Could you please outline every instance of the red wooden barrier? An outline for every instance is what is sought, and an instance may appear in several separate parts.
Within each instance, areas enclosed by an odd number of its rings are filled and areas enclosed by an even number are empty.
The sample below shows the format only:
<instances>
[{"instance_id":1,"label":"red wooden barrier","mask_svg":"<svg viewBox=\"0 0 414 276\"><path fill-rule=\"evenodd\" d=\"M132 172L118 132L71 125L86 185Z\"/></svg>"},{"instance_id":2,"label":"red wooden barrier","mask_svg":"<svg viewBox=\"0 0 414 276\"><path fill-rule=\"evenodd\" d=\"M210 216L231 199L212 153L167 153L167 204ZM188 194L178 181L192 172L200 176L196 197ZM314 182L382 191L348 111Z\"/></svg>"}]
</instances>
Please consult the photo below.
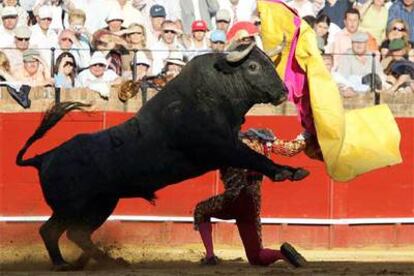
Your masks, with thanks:
<instances>
[{"instance_id":1,"label":"red wooden barrier","mask_svg":"<svg viewBox=\"0 0 414 276\"><path fill-rule=\"evenodd\" d=\"M336 183L327 176L323 163L309 159L302 154L294 158L275 157L276 162L305 167L311 170L311 175L303 181L294 183L290 182L276 183L265 180L263 187L263 199L262 218L311 218L324 219L363 218L414 218L414 118L397 118L402 135L401 147L404 163L399 165L374 171L347 183ZM22 224L5 222L9 217L40 216L50 215L50 210L43 200L35 169L17 167L14 162L17 152L39 124L41 115L37 113L2 113L0 119L0 216L3 220L0 224L0 243L12 240L39 241L37 231L38 223ZM285 240L295 241L305 247L324 246L361 246L374 244L393 245L414 245L414 224L393 225L365 225L359 226L335 225L325 222L316 225L290 224L268 225L264 227L265 241L279 242ZM194 205L200 200L217 193L221 188L216 171L212 172L178 185L174 185L159 191L157 205L153 206L140 199L121 200L114 215L130 215L191 217ZM152 233L154 241L170 244L186 242L197 242L199 238L188 223L139 223L109 222L98 235L113 239L133 241L149 240L144 233ZM95 131L109 127L125 120L133 114L110 112L100 112L91 114L71 113L49 132L47 136L36 143L29 151L28 156L50 149L78 133ZM302 130L295 116L249 116L244 127L269 127L273 129L278 137L293 138ZM233 226L219 223L216 238L219 242L232 243L238 238Z\"/></svg>"}]
</instances>

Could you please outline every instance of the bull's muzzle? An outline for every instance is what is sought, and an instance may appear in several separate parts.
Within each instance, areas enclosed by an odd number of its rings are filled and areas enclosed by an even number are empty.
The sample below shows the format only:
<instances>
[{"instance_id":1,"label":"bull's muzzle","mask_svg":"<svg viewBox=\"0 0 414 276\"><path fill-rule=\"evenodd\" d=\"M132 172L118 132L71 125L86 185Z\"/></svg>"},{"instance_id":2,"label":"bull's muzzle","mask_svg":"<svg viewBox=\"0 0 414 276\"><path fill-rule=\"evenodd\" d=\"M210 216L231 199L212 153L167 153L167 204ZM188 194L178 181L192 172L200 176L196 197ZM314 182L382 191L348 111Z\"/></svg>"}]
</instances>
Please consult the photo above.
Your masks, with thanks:
<instances>
[{"instance_id":1,"label":"bull's muzzle","mask_svg":"<svg viewBox=\"0 0 414 276\"><path fill-rule=\"evenodd\" d=\"M275 104L275 105L279 105L287 100L287 94L283 94Z\"/></svg>"}]
</instances>

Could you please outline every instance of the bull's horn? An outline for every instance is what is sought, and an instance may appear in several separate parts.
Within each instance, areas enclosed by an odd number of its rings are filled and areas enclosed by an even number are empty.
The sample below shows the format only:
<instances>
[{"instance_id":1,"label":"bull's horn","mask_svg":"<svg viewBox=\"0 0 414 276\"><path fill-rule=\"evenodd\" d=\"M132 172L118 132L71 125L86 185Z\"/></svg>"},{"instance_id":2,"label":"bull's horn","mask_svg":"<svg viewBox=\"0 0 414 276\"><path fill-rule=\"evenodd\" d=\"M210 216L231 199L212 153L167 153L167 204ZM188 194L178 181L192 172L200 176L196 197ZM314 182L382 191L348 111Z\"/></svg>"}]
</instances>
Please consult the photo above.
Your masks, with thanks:
<instances>
[{"instance_id":1,"label":"bull's horn","mask_svg":"<svg viewBox=\"0 0 414 276\"><path fill-rule=\"evenodd\" d=\"M286 36L287 35L283 34L283 38L282 42L273 48L266 52L266 53L269 57L273 57L281 53L284 48L286 45Z\"/></svg>"},{"instance_id":2,"label":"bull's horn","mask_svg":"<svg viewBox=\"0 0 414 276\"><path fill-rule=\"evenodd\" d=\"M230 52L235 50L240 44L237 39L233 39L230 43L226 48L226 52Z\"/></svg>"},{"instance_id":3,"label":"bull's horn","mask_svg":"<svg viewBox=\"0 0 414 276\"><path fill-rule=\"evenodd\" d=\"M226 60L231 63L240 61L242 59L250 53L255 45L255 44L253 41L247 48L242 51L232 51L226 56Z\"/></svg>"}]
</instances>

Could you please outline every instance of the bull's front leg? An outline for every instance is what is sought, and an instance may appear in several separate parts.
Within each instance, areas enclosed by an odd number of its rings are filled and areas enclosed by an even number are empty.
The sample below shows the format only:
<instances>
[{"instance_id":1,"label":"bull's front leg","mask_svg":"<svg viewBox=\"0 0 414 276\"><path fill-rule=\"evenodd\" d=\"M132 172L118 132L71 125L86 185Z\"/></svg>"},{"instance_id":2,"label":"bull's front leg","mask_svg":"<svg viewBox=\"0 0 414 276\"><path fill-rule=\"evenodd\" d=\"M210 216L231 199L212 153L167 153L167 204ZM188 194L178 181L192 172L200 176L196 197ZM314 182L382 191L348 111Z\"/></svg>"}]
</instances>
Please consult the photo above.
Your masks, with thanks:
<instances>
[{"instance_id":1,"label":"bull's front leg","mask_svg":"<svg viewBox=\"0 0 414 276\"><path fill-rule=\"evenodd\" d=\"M243 143L241 142L232 146L222 147L218 147L215 153L224 167L231 167L242 168L251 170L262 173L274 181L283 181L287 179L294 181L300 180L309 175L309 171L302 168L295 168L288 166L276 164L265 156L256 152Z\"/></svg>"}]
</instances>

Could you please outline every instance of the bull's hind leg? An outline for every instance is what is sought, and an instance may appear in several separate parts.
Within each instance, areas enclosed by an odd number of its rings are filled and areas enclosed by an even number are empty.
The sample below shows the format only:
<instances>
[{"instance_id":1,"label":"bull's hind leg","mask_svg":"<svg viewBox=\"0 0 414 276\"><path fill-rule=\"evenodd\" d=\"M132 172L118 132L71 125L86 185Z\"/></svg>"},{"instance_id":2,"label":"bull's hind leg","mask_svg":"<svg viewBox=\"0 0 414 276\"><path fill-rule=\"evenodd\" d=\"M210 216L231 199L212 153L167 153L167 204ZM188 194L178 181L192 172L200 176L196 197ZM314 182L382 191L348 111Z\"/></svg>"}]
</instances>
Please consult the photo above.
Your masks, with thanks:
<instances>
[{"instance_id":1,"label":"bull's hind leg","mask_svg":"<svg viewBox=\"0 0 414 276\"><path fill-rule=\"evenodd\" d=\"M68 226L67 221L63 218L55 214L52 214L48 221L45 222L40 228L40 234L44 242L49 255L51 260L53 264L53 269L58 271L62 271L69 270L73 269L71 265L66 262L63 258L60 250L58 245L59 239Z\"/></svg>"},{"instance_id":2,"label":"bull's hind leg","mask_svg":"<svg viewBox=\"0 0 414 276\"><path fill-rule=\"evenodd\" d=\"M93 199L80 213L80 217L75 220L69 227L67 233L68 238L81 248L84 251L75 264L80 268L88 263L89 258L93 258L99 262L122 263L122 261L117 261L113 259L95 245L92 241L91 237L92 233L102 225L114 210L118 201L118 198L104 198L102 197Z\"/></svg>"}]
</instances>

